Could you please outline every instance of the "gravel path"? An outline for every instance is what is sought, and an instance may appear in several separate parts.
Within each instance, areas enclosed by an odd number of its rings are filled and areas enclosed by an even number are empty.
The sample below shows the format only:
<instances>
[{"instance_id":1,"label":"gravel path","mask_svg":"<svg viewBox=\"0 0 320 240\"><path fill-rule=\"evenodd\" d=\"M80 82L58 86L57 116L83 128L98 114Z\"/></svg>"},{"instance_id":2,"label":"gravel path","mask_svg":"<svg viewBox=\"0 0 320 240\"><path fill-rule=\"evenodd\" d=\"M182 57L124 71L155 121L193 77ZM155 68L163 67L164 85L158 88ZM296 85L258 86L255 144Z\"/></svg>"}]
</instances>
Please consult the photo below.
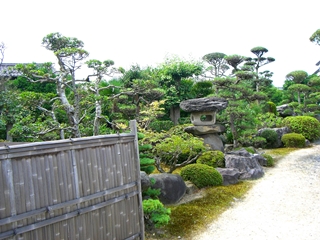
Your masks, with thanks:
<instances>
[{"instance_id":1,"label":"gravel path","mask_svg":"<svg viewBox=\"0 0 320 240\"><path fill-rule=\"evenodd\" d=\"M243 199L238 201L229 209L221 215L218 219L208 226L206 232L192 238L196 240L261 240L320 240L320 145L316 145L311 148L302 149L293 152L279 162L276 167L268 170L263 178L259 179Z\"/></svg>"}]
</instances>

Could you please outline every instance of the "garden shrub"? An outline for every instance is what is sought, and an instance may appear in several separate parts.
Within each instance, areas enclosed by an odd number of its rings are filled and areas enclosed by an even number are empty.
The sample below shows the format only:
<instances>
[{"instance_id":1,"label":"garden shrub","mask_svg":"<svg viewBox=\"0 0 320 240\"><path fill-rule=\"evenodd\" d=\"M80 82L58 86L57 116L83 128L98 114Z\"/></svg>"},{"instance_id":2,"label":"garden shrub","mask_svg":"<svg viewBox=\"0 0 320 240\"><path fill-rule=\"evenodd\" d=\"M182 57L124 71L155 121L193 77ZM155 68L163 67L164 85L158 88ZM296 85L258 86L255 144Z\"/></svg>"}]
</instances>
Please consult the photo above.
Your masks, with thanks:
<instances>
[{"instance_id":1,"label":"garden shrub","mask_svg":"<svg viewBox=\"0 0 320 240\"><path fill-rule=\"evenodd\" d=\"M221 174L214 168L204 164L191 164L182 168L180 174L184 181L190 181L194 184L199 188L201 188L209 186L215 186L222 185L223 179Z\"/></svg>"},{"instance_id":2,"label":"garden shrub","mask_svg":"<svg viewBox=\"0 0 320 240\"><path fill-rule=\"evenodd\" d=\"M307 139L311 141L315 140L320 138L320 123L316 118L308 116L297 116L291 117L293 116L289 117L286 117L283 121L283 125L288 127L291 131L292 132L301 134Z\"/></svg>"},{"instance_id":3,"label":"garden shrub","mask_svg":"<svg viewBox=\"0 0 320 240\"><path fill-rule=\"evenodd\" d=\"M268 112L264 113L261 113L257 114L257 118L258 122L257 121L257 126L259 129L266 128L273 128L280 127L282 122L282 120L283 118L277 114L272 113Z\"/></svg>"},{"instance_id":4,"label":"garden shrub","mask_svg":"<svg viewBox=\"0 0 320 240\"><path fill-rule=\"evenodd\" d=\"M167 131L174 126L174 123L170 120L158 121L160 120L154 120L156 121L152 121L149 125L149 128L157 132L166 131Z\"/></svg>"},{"instance_id":5,"label":"garden shrub","mask_svg":"<svg viewBox=\"0 0 320 240\"><path fill-rule=\"evenodd\" d=\"M274 130L270 129L266 129L261 132L260 136L266 139L266 142L265 147L268 148L272 148L276 146L278 138L278 134Z\"/></svg>"},{"instance_id":6,"label":"garden shrub","mask_svg":"<svg viewBox=\"0 0 320 240\"><path fill-rule=\"evenodd\" d=\"M157 144L154 148L154 152L155 156L160 157L162 162L168 165L179 163L181 163L189 159L194 157L202 152L206 150L206 148L202 140L191 135L187 140L181 137L176 135L172 135L171 137L165 138L162 142Z\"/></svg>"},{"instance_id":7,"label":"garden shrub","mask_svg":"<svg viewBox=\"0 0 320 240\"><path fill-rule=\"evenodd\" d=\"M265 166L269 167L273 167L274 165L274 161L273 157L267 154L262 154L262 155L266 160L267 161L267 165Z\"/></svg>"},{"instance_id":8,"label":"garden shrub","mask_svg":"<svg viewBox=\"0 0 320 240\"><path fill-rule=\"evenodd\" d=\"M224 155L221 151L215 150L217 151L209 151L205 152L197 159L197 163L202 164L204 164L215 168L218 167L225 167Z\"/></svg>"},{"instance_id":9,"label":"garden shrub","mask_svg":"<svg viewBox=\"0 0 320 240\"><path fill-rule=\"evenodd\" d=\"M275 103L274 103L270 101L266 103L267 108L267 112L268 112L272 113L276 115L277 113L276 107Z\"/></svg>"},{"instance_id":10,"label":"garden shrub","mask_svg":"<svg viewBox=\"0 0 320 240\"><path fill-rule=\"evenodd\" d=\"M157 199L146 199L148 200L143 200L143 209L145 221L147 229L153 229L154 227L158 228L165 225L169 223L170 219L171 209L169 208L165 208L163 204Z\"/></svg>"},{"instance_id":11,"label":"garden shrub","mask_svg":"<svg viewBox=\"0 0 320 240\"><path fill-rule=\"evenodd\" d=\"M305 138L302 134L296 133L287 133L289 134L284 134L281 139L285 147L305 147Z\"/></svg>"},{"instance_id":12,"label":"garden shrub","mask_svg":"<svg viewBox=\"0 0 320 240\"><path fill-rule=\"evenodd\" d=\"M151 187L150 187L146 190L142 192L143 200L143 209L145 222L145 226L147 230L153 230L154 228L158 228L163 226L167 224L170 220L171 209L169 208L165 208L164 206L158 198L160 194L160 189L155 189L152 187L155 183L155 179L154 178L150 178Z\"/></svg>"},{"instance_id":13,"label":"garden shrub","mask_svg":"<svg viewBox=\"0 0 320 240\"><path fill-rule=\"evenodd\" d=\"M141 141L139 143L139 150L140 166L140 170L146 172L146 174L151 174L155 169L155 161L153 158L152 151L151 153L152 147L152 145L150 144L141 144ZM141 140L146 136L145 135L145 134L138 132L138 139Z\"/></svg>"}]
</instances>

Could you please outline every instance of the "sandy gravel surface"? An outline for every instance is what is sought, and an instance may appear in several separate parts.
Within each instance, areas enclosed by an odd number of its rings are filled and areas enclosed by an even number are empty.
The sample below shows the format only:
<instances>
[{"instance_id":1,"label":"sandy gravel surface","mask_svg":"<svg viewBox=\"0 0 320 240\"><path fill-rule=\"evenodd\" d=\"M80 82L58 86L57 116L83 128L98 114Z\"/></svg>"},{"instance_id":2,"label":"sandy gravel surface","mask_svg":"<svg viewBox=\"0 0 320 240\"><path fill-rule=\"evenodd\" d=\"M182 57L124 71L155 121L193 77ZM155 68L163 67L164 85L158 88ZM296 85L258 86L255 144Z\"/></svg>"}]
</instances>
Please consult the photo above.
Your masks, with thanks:
<instances>
[{"instance_id":1,"label":"sandy gravel surface","mask_svg":"<svg viewBox=\"0 0 320 240\"><path fill-rule=\"evenodd\" d=\"M275 168L267 170L265 176L257 181L253 187L242 200L236 201L234 205L220 216L219 219L210 224L205 232L200 235L192 237L192 239L201 240L279 240L320 240L320 145L316 145L311 148L308 148L295 151L280 161Z\"/></svg>"}]
</instances>

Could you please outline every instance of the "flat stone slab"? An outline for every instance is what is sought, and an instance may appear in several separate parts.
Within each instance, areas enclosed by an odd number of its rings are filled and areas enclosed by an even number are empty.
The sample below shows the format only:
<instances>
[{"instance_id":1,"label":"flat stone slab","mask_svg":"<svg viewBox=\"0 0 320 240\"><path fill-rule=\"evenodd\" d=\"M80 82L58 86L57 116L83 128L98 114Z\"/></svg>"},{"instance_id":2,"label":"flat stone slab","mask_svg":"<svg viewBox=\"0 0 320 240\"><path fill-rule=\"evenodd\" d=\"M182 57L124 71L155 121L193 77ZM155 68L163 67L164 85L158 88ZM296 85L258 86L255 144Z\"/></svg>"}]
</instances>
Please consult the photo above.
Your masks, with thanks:
<instances>
[{"instance_id":1,"label":"flat stone slab","mask_svg":"<svg viewBox=\"0 0 320 240\"><path fill-rule=\"evenodd\" d=\"M190 126L185 128L184 131L188 133L191 133L195 135L202 135L216 133L221 133L226 131L224 130L226 130L224 126L219 124L214 124L216 125L206 126Z\"/></svg>"},{"instance_id":2,"label":"flat stone slab","mask_svg":"<svg viewBox=\"0 0 320 240\"><path fill-rule=\"evenodd\" d=\"M223 98L213 97L209 97L207 98L203 98L191 99L183 101L180 103L180 107L183 111L188 112L213 112L220 111L224 109L228 106L228 102L227 100Z\"/></svg>"}]
</instances>

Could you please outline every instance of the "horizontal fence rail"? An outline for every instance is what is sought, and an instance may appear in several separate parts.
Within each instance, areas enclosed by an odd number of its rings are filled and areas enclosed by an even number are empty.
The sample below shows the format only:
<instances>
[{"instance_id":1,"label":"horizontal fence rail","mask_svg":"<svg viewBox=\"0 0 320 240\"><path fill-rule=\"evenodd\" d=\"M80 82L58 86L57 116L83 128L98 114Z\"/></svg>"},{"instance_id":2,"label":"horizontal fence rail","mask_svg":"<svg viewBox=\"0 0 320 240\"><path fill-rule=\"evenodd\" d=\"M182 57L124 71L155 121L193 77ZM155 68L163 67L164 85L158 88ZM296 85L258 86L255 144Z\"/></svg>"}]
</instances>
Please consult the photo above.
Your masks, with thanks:
<instances>
[{"instance_id":1,"label":"horizontal fence rail","mask_svg":"<svg viewBox=\"0 0 320 240\"><path fill-rule=\"evenodd\" d=\"M74 139L16 145L0 147L0 239L44 239L48 240L55 239L118 239L144 239L144 229L141 192L140 173L136 125L135 121L130 121L131 133L115 134Z\"/></svg>"}]
</instances>

